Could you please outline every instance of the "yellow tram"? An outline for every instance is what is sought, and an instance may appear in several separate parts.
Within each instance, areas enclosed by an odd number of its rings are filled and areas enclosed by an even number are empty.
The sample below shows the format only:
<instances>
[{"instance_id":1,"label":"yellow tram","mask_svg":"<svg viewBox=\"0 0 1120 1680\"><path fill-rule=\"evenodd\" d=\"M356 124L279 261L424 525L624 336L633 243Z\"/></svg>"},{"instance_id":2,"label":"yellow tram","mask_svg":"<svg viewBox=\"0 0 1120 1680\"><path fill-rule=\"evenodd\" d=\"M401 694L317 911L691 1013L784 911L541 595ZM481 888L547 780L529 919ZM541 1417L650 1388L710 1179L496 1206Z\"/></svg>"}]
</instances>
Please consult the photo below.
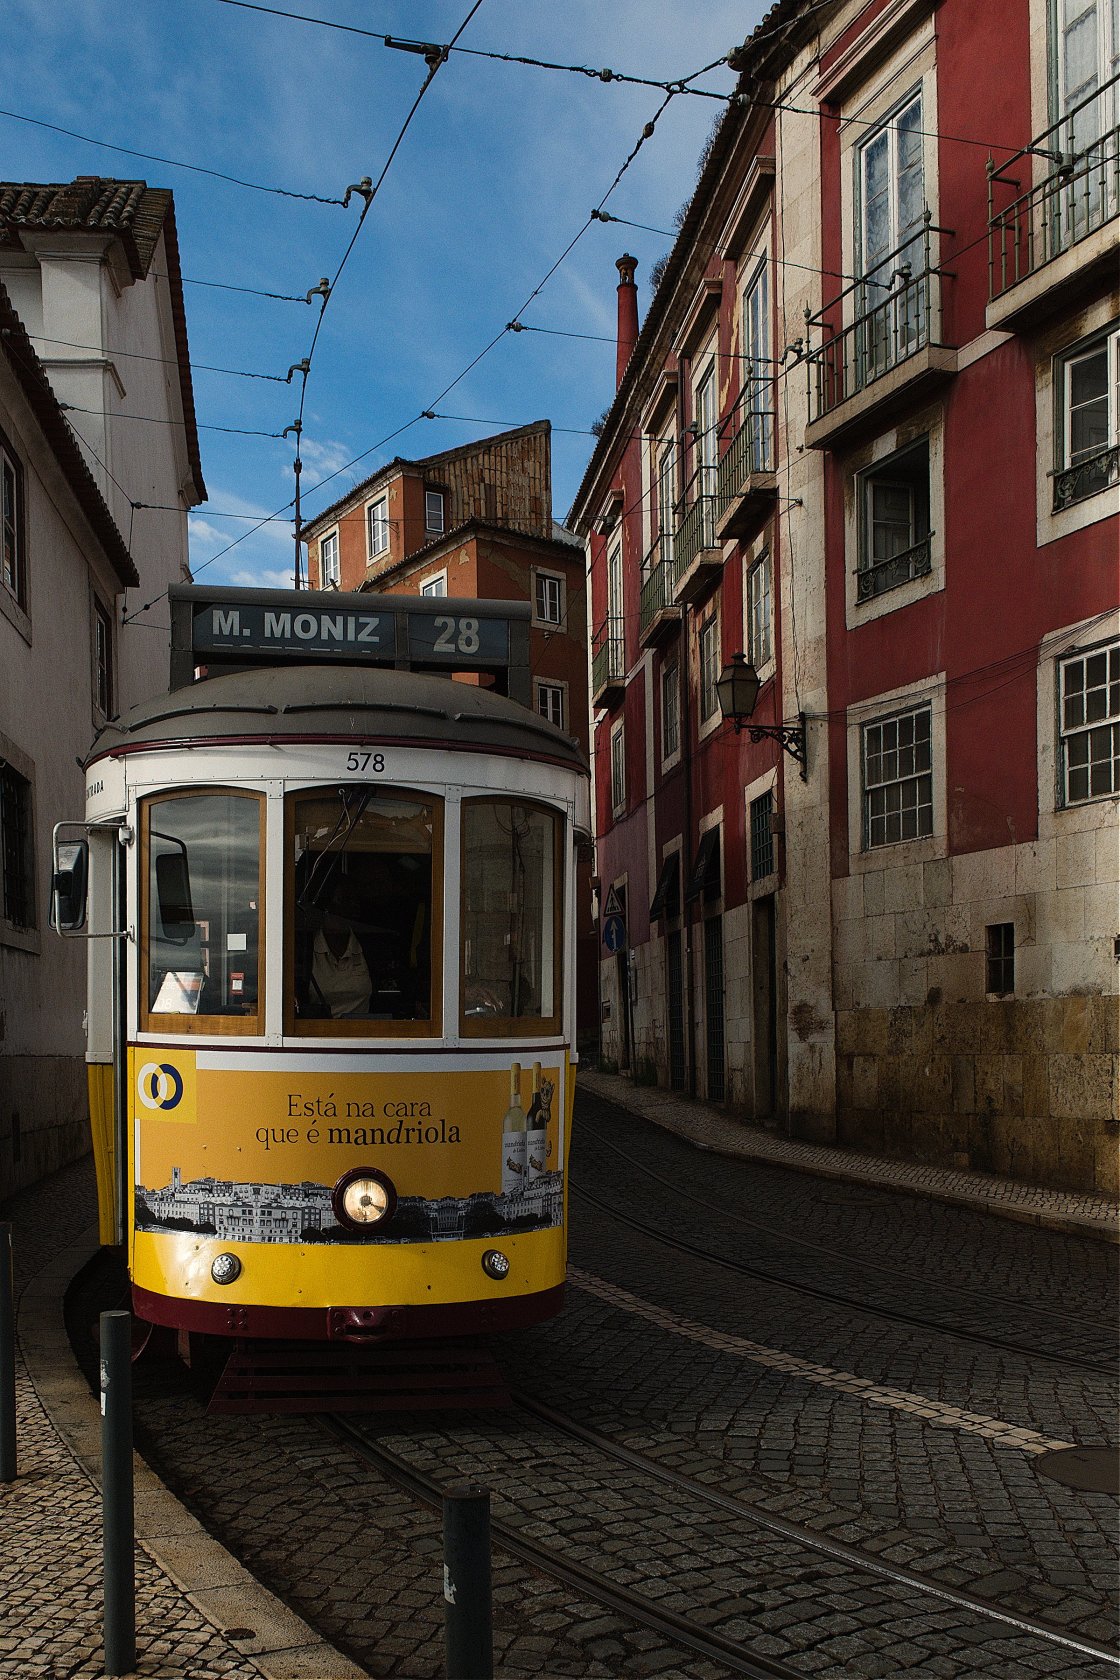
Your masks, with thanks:
<instances>
[{"instance_id":1,"label":"yellow tram","mask_svg":"<svg viewBox=\"0 0 1120 1680\"><path fill-rule=\"evenodd\" d=\"M511 603L182 587L172 590L172 689L105 726L89 756L81 838L56 838L54 910L60 933L89 939L88 1062L102 1242L125 1244L135 1314L181 1335L352 1343L453 1336L530 1324L560 1309L566 1265L566 1168L574 1078L575 852L588 827L588 771L576 744L528 708L528 608ZM449 680L452 673L483 673L491 683Z\"/></svg>"}]
</instances>

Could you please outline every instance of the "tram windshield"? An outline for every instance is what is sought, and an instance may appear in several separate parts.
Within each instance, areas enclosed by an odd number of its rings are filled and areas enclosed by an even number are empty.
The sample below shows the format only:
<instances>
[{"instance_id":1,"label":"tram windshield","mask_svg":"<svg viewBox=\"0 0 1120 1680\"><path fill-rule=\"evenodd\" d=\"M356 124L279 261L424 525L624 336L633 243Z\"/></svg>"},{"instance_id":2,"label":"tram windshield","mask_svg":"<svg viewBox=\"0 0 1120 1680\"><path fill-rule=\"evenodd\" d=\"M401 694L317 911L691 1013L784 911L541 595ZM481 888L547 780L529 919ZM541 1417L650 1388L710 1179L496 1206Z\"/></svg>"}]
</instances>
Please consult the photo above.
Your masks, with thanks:
<instances>
[{"instance_id":1,"label":"tram windshield","mask_svg":"<svg viewBox=\"0 0 1120 1680\"><path fill-rule=\"evenodd\" d=\"M145 805L143 830L147 855L145 904L146 1010L149 1017L230 1017L222 1031L258 1031L261 906L260 860L261 802L258 796L218 791L201 791L150 800ZM166 1030L190 1031L193 1023L181 1020Z\"/></svg>"},{"instance_id":2,"label":"tram windshield","mask_svg":"<svg viewBox=\"0 0 1120 1680\"><path fill-rule=\"evenodd\" d=\"M433 880L438 878L441 802L431 798L389 794L362 784L298 794L289 798L287 866L288 938L288 1030L298 1033L368 1033L379 1029L370 1023L394 1023L382 1030L428 1034L439 1031L432 1019L433 977Z\"/></svg>"},{"instance_id":3,"label":"tram windshield","mask_svg":"<svg viewBox=\"0 0 1120 1680\"><path fill-rule=\"evenodd\" d=\"M462 806L462 847L461 1002L463 1031L481 1036L496 1032L556 1031L560 1030L562 894L560 861L561 823L557 814L527 803L497 799L468 801Z\"/></svg>"}]
</instances>

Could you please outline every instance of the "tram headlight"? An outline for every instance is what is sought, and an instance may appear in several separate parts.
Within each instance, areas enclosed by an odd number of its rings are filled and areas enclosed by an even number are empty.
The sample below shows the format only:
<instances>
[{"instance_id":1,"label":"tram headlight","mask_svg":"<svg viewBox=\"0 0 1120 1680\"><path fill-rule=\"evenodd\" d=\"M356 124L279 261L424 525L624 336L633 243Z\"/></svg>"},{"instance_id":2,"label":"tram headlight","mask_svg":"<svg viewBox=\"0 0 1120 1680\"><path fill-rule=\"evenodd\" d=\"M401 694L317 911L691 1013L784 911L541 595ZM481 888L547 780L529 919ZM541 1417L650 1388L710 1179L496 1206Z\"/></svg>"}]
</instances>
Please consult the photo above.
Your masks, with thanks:
<instances>
[{"instance_id":1,"label":"tram headlight","mask_svg":"<svg viewBox=\"0 0 1120 1680\"><path fill-rule=\"evenodd\" d=\"M510 1268L510 1262L507 1256L499 1250L489 1249L484 1252L481 1259L482 1268L490 1278L499 1281L504 1280L508 1275Z\"/></svg>"},{"instance_id":2,"label":"tram headlight","mask_svg":"<svg viewBox=\"0 0 1120 1680\"><path fill-rule=\"evenodd\" d=\"M377 1169L361 1167L350 1170L339 1179L332 1193L332 1204L335 1215L341 1224L352 1230L367 1231L389 1219L395 1210L397 1199L396 1190L388 1176Z\"/></svg>"},{"instance_id":3,"label":"tram headlight","mask_svg":"<svg viewBox=\"0 0 1120 1680\"><path fill-rule=\"evenodd\" d=\"M241 1275L242 1267L240 1259L234 1254L226 1252L217 1256L211 1264L211 1275L214 1282L220 1285L227 1285L232 1283Z\"/></svg>"}]
</instances>

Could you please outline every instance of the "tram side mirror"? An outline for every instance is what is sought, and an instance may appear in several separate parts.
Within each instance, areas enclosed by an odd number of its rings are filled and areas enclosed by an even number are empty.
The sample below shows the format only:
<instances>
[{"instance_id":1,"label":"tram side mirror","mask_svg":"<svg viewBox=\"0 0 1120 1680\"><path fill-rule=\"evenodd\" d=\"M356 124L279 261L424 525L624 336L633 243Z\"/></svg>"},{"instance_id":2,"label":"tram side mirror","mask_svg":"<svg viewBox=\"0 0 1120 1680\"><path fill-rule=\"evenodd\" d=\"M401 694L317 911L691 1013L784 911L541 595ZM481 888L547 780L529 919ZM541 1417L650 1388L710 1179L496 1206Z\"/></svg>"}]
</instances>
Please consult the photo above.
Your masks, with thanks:
<instances>
[{"instance_id":1,"label":"tram side mirror","mask_svg":"<svg viewBox=\"0 0 1120 1680\"><path fill-rule=\"evenodd\" d=\"M156 886L160 920L163 936L172 944L187 944L195 934L196 925L192 901L186 849L158 856L155 861Z\"/></svg>"},{"instance_id":2,"label":"tram side mirror","mask_svg":"<svg viewBox=\"0 0 1120 1680\"><path fill-rule=\"evenodd\" d=\"M51 888L50 925L60 933L79 929L85 924L88 872L88 841L55 842Z\"/></svg>"}]
</instances>

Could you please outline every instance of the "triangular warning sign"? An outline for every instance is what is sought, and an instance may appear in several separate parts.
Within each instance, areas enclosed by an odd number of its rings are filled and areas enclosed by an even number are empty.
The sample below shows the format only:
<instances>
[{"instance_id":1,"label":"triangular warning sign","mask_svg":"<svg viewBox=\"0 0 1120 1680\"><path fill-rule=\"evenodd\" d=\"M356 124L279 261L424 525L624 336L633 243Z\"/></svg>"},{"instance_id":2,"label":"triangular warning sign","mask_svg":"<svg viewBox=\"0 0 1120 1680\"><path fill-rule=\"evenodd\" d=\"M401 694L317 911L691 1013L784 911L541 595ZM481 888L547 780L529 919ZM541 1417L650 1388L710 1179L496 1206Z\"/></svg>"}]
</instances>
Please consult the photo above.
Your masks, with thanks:
<instances>
[{"instance_id":1,"label":"triangular warning sign","mask_svg":"<svg viewBox=\"0 0 1120 1680\"><path fill-rule=\"evenodd\" d=\"M623 906L616 887L612 885L608 892L602 912L603 918L614 916L624 916Z\"/></svg>"}]
</instances>

